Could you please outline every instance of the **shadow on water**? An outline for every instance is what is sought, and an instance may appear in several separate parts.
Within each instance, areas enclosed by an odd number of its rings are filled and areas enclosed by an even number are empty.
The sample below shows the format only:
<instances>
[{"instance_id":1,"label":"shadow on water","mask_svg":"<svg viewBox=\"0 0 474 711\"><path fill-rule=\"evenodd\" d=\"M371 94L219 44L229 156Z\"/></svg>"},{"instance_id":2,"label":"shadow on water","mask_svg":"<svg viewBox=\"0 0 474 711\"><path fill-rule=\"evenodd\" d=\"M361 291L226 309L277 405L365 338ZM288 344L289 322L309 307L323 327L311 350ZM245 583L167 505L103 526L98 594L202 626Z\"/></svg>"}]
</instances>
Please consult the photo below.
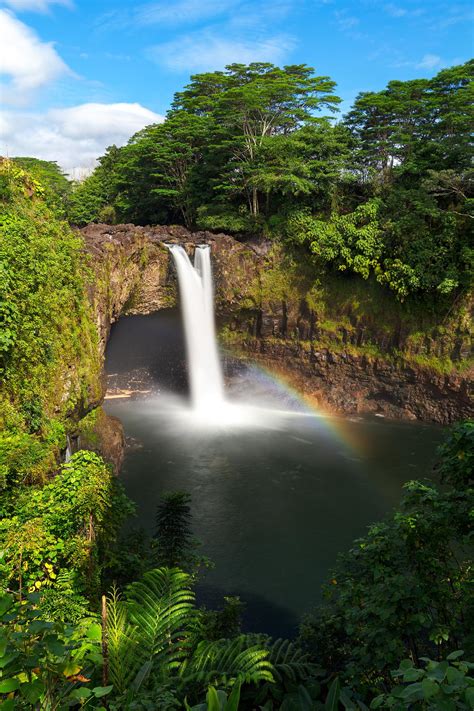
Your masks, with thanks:
<instances>
[{"instance_id":1,"label":"shadow on water","mask_svg":"<svg viewBox=\"0 0 474 711\"><path fill-rule=\"evenodd\" d=\"M197 585L197 602L204 605L209 609L218 609L222 607L222 601L225 596L239 597L245 606L242 615L243 628L248 632L258 633L264 631L274 637L292 638L297 632L300 620L298 616L288 608L277 604L267 597L254 593L250 594L240 589L230 589L203 584Z\"/></svg>"}]
</instances>

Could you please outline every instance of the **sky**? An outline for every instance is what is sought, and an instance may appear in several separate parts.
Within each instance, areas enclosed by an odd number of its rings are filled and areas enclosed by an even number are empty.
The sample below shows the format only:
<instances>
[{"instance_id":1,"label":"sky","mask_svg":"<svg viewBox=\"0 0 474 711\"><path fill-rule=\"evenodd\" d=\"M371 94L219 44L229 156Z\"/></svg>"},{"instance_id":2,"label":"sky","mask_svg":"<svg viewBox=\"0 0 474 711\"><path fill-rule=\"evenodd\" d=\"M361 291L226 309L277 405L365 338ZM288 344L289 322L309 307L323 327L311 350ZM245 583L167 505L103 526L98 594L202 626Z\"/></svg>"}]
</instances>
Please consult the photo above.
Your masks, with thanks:
<instances>
[{"instance_id":1,"label":"sky","mask_svg":"<svg viewBox=\"0 0 474 711\"><path fill-rule=\"evenodd\" d=\"M175 92L180 90L194 73L217 70L233 62L267 61L279 65L305 63L315 68L317 75L328 75L338 83L336 93L343 99L342 112L347 111L360 91L381 91L391 79L405 80L432 76L445 67L465 62L473 56L474 5L463 0L253 0L165 0L138 2L119 0L0 0L0 155L26 155L56 161L73 177L78 178L91 171L98 156L111 144L123 145L129 137L146 125L163 120Z\"/></svg>"}]
</instances>

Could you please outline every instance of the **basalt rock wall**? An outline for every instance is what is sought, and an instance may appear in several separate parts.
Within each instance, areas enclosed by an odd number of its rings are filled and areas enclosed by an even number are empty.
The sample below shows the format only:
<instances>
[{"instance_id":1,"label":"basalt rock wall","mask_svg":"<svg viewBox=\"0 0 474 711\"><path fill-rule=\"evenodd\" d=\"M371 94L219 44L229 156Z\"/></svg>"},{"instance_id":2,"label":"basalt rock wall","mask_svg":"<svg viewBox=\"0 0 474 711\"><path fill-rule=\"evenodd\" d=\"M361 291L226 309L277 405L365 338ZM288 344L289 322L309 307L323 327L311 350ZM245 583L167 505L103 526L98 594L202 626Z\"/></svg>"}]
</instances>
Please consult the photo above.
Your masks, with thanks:
<instances>
[{"instance_id":1,"label":"basalt rock wall","mask_svg":"<svg viewBox=\"0 0 474 711\"><path fill-rule=\"evenodd\" d=\"M191 233L181 227L139 227L132 225L94 225L81 229L95 274L90 295L94 306L103 354L112 323L123 314L146 314L177 304L177 283L167 242L180 243L191 254L196 244L208 243L211 247L216 288L216 302L224 343L232 350L284 372L306 394L315 398L322 407L340 413L379 413L388 417L418 419L443 423L474 416L472 393L472 371L467 365L470 354L470 324L468 304L444 321L442 327L421 322L421 316L408 318L406 312L386 309L380 291L373 294L365 283L354 282L354 289L360 289L360 297L343 299L336 293L314 286L314 277L306 275L301 267L287 264L277 249L264 242L242 243L226 235L203 232ZM393 304L393 297L387 294L386 305Z\"/></svg>"}]
</instances>

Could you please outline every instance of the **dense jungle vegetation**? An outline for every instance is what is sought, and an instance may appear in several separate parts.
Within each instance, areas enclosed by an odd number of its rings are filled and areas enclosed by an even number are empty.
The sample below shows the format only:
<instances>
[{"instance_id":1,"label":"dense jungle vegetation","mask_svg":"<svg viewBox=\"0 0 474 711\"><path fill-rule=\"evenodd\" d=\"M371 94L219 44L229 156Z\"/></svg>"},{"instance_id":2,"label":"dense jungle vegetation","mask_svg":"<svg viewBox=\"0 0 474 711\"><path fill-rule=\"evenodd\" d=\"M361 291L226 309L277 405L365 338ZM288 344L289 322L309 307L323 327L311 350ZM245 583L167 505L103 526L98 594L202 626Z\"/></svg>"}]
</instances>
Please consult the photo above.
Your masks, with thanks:
<instances>
[{"instance_id":1,"label":"dense jungle vegetation","mask_svg":"<svg viewBox=\"0 0 474 711\"><path fill-rule=\"evenodd\" d=\"M96 220L152 224L182 223L190 228L218 230L240 235L264 235L284 241L287 247L301 246L315 263L325 264L329 270L353 273L387 286L400 300L413 295L429 300L468 288L472 279L472 144L470 137L473 118L472 80L474 60L442 71L430 80L391 81L382 92L362 92L342 121L333 119L340 101L331 78L314 75L312 68L302 65L279 68L269 64L231 65L224 71L194 75L184 90L178 93L164 123L143 128L123 147L110 146L92 175L73 189L68 211L72 222L80 226Z\"/></svg>"},{"instance_id":2,"label":"dense jungle vegetation","mask_svg":"<svg viewBox=\"0 0 474 711\"><path fill-rule=\"evenodd\" d=\"M4 709L60 709L86 706L91 709L295 710L328 709L471 709L474 702L474 598L473 594L474 424L456 424L441 450L435 479L408 483L398 510L376 525L334 564L323 603L303 620L295 640L275 640L241 630L239 599L223 599L221 610L205 610L197 605L193 588L205 569L191 532L192 503L184 492L173 492L157 503L156 534L151 540L122 528L135 509L106 463L92 451L80 450L65 463L66 438L101 396L97 335L88 296L92 277L80 237L69 227L91 221L180 222L188 226L229 231L243 238L259 234L278 240L287 253L303 253L316 266L376 280L400 299L455 300L471 287L470 203L470 85L473 63L444 70L431 80L392 83L382 92L361 94L344 120L338 123L319 115L338 106L334 83L303 66L233 65L225 71L195 76L176 99L165 123L143 129L123 148L110 147L91 177L72 187L55 164L28 158L0 162L0 616L0 698Z\"/></svg>"}]
</instances>

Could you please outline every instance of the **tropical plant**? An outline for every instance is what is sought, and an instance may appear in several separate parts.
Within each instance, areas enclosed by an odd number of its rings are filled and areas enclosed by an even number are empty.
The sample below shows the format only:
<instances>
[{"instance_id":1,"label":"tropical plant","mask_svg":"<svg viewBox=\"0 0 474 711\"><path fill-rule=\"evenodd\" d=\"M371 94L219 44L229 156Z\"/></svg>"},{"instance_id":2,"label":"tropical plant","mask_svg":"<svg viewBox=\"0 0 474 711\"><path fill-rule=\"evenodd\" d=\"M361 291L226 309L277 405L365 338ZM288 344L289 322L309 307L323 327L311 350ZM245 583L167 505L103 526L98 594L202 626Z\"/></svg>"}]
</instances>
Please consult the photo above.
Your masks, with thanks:
<instances>
[{"instance_id":1,"label":"tropical plant","mask_svg":"<svg viewBox=\"0 0 474 711\"><path fill-rule=\"evenodd\" d=\"M210 684L220 684L224 689L239 681L248 685L273 680L272 667L268 659L268 651L243 635L230 640L204 641L196 634L198 627L198 613L189 575L178 569L161 568L147 572L141 581L132 584L126 588L123 597L114 590L107 600L105 608L106 649L105 666L122 708L130 708L134 698L138 692L150 693L150 689L177 689L183 693L196 692Z\"/></svg>"},{"instance_id":2,"label":"tropical plant","mask_svg":"<svg viewBox=\"0 0 474 711\"><path fill-rule=\"evenodd\" d=\"M388 681L390 668L401 658L409 656L416 666L424 656L444 657L462 646L470 656L474 651L474 605L471 593L473 548L472 544L474 496L472 459L473 455L473 422L456 426L441 451L442 488L432 483L408 482L400 509L388 521L371 526L367 536L359 540L349 553L341 556L326 589L327 602L320 607L316 615L306 617L301 628L301 642L314 661L324 664L329 671L341 673L343 678L351 684L366 690L379 687L383 680Z\"/></svg>"},{"instance_id":3,"label":"tropical plant","mask_svg":"<svg viewBox=\"0 0 474 711\"><path fill-rule=\"evenodd\" d=\"M159 567L180 567L186 570L193 561L195 545L191 529L191 520L190 495L185 492L169 492L164 494L157 508L153 541L153 555L155 564Z\"/></svg>"},{"instance_id":4,"label":"tropical plant","mask_svg":"<svg viewBox=\"0 0 474 711\"><path fill-rule=\"evenodd\" d=\"M462 659L463 650L453 651L444 661L434 661L423 657L423 667L416 667L411 659L403 660L396 671L392 672L392 676L399 681L390 691L374 698L370 705L370 709L391 709L395 711L404 711L409 708L415 711L439 711L456 709L468 711L474 708L474 663L470 663Z\"/></svg>"},{"instance_id":5,"label":"tropical plant","mask_svg":"<svg viewBox=\"0 0 474 711\"><path fill-rule=\"evenodd\" d=\"M81 704L86 701L89 708L103 708L103 697L110 693L112 686L102 687L96 676L101 664L101 628L96 619L90 615L75 625L44 621L39 603L40 595L30 595L27 600L20 601L11 595L3 594L0 598L0 617L2 624L0 631L0 697L2 709L42 709L51 711Z\"/></svg>"}]
</instances>

